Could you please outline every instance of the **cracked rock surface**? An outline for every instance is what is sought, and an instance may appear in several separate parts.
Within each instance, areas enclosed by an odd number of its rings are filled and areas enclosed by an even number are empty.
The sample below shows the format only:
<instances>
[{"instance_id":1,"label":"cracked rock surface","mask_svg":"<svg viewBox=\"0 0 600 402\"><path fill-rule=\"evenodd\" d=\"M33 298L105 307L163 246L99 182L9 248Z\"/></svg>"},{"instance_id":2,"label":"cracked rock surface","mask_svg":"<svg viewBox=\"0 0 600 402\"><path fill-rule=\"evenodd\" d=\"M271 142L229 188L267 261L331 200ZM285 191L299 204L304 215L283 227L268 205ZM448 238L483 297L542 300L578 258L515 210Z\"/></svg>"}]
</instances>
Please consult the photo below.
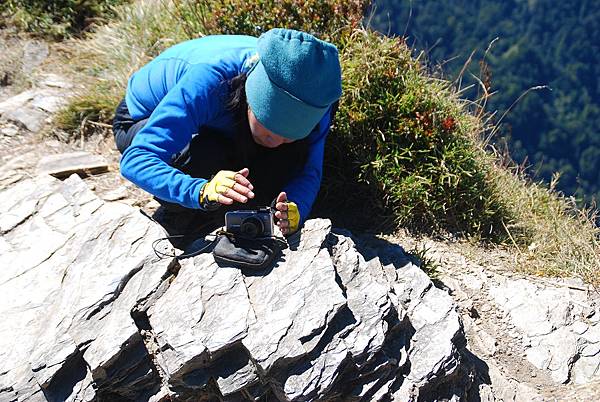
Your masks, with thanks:
<instances>
[{"instance_id":1,"label":"cracked rock surface","mask_svg":"<svg viewBox=\"0 0 600 402\"><path fill-rule=\"evenodd\" d=\"M577 289L543 286L521 279L503 279L496 288L490 290L490 295L521 335L519 337L522 344L527 347L526 354L527 360L539 369L548 371L554 381L565 384L571 378L577 385L589 382L600 369L600 307L590 303L585 292Z\"/></svg>"},{"instance_id":2,"label":"cracked rock surface","mask_svg":"<svg viewBox=\"0 0 600 402\"><path fill-rule=\"evenodd\" d=\"M270 400L293 401L322 400L424 400L464 398L470 385L468 365L463 364L465 341L455 304L447 293L435 287L425 273L409 261L400 247L384 242L370 243L357 240L349 232L332 229L329 220L309 220L301 232L288 239L289 246L277 263L266 272L247 274L236 268L217 265L210 253L182 260L160 259L153 253L152 242L165 234L159 226L132 207L122 203L101 201L76 174L63 181L43 174L19 182L0 191L0 320L0 401L171 401L225 400L230 401Z\"/></svg>"},{"instance_id":3,"label":"cracked rock surface","mask_svg":"<svg viewBox=\"0 0 600 402\"><path fill-rule=\"evenodd\" d=\"M4 100L0 100L0 116L5 119L27 129L32 132L37 132L43 127L50 115L54 113L66 104L72 84L66 81L61 77L52 74L48 74L39 79L36 83L36 87L28 90Z\"/></svg>"},{"instance_id":4,"label":"cracked rock surface","mask_svg":"<svg viewBox=\"0 0 600 402\"><path fill-rule=\"evenodd\" d=\"M590 286L575 278L540 278L508 270L497 259L502 254L494 254L488 258L480 257L481 265L472 260L468 260L460 253L467 247L454 247L450 244L429 240L423 246L428 248L430 257L439 264L437 280L448 291L457 304L468 343L468 351L474 355L465 358L476 366L475 382L479 390L479 399L485 401L544 401L549 400L588 401L597 400L600 392L600 294Z\"/></svg>"}]
</instances>

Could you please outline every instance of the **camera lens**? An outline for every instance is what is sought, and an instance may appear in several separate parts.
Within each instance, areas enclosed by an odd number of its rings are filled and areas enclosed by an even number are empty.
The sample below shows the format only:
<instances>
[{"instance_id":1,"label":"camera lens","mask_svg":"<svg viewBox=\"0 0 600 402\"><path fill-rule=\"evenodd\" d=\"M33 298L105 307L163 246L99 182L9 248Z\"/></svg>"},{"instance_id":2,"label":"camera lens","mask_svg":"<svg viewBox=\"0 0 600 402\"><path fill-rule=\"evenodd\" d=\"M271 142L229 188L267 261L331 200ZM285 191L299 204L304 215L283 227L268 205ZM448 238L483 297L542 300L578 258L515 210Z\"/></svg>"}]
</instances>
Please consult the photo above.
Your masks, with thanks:
<instances>
[{"instance_id":1,"label":"camera lens","mask_svg":"<svg viewBox=\"0 0 600 402\"><path fill-rule=\"evenodd\" d=\"M240 226L240 230L242 234L247 237L256 237L264 232L264 226L261 220L255 217L250 217L243 220Z\"/></svg>"}]
</instances>

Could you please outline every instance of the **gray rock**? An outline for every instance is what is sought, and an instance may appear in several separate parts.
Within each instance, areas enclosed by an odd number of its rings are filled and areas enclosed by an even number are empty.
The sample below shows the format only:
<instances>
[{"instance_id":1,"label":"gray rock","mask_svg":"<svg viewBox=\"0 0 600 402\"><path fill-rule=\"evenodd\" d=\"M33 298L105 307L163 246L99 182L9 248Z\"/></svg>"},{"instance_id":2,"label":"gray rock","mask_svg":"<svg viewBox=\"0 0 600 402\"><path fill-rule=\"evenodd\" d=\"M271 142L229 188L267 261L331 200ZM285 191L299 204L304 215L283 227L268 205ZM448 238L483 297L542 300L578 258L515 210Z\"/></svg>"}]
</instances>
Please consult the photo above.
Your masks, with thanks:
<instances>
[{"instance_id":1,"label":"gray rock","mask_svg":"<svg viewBox=\"0 0 600 402\"><path fill-rule=\"evenodd\" d=\"M415 333L412 338L409 359L411 363L411 370L401 389L401 398L410 397L415 393L415 389L437 378L444 378L451 375L459 366L459 357L457 346L454 341L462 338L462 328L457 311L449 296L441 290L434 287L426 274L415 266L407 265L400 273L387 269L393 282L398 305L404 305Z\"/></svg>"},{"instance_id":2,"label":"gray rock","mask_svg":"<svg viewBox=\"0 0 600 402\"><path fill-rule=\"evenodd\" d=\"M316 221L305 227L299 243L295 246L295 250L286 250L283 257L284 262L277 264L268 275L247 278L248 294L255 319L250 325L247 336L243 342L258 366L265 372L269 372L273 365L283 360L295 359L306 355L319 341L332 319L346 304L342 291L335 279L335 270L327 249L322 247L331 227L329 221Z\"/></svg>"},{"instance_id":3,"label":"gray rock","mask_svg":"<svg viewBox=\"0 0 600 402\"><path fill-rule=\"evenodd\" d=\"M527 350L526 355L528 360L536 367L541 370L546 370L552 357L549 349L545 346L537 345Z\"/></svg>"},{"instance_id":4,"label":"gray rock","mask_svg":"<svg viewBox=\"0 0 600 402\"><path fill-rule=\"evenodd\" d=\"M25 91L0 102L0 116L21 126L32 132L37 132L41 130L44 125L49 119L51 114L55 113L68 102L68 98L72 95L69 91L72 85L62 78L56 75L47 75L42 77L41 81L36 83L36 87ZM32 63L39 56L43 55L40 53L32 53ZM28 64L28 68L32 67L35 64Z\"/></svg>"},{"instance_id":5,"label":"gray rock","mask_svg":"<svg viewBox=\"0 0 600 402\"><path fill-rule=\"evenodd\" d=\"M0 102L0 116L13 111L24 108L28 103L35 98L37 92L33 89L27 90L17 95L11 97L7 99Z\"/></svg>"},{"instance_id":6,"label":"gray rock","mask_svg":"<svg viewBox=\"0 0 600 402\"><path fill-rule=\"evenodd\" d=\"M51 113L56 113L66 102L66 97L50 94L37 94L31 102L31 105L46 112Z\"/></svg>"},{"instance_id":7,"label":"gray rock","mask_svg":"<svg viewBox=\"0 0 600 402\"><path fill-rule=\"evenodd\" d=\"M183 260L159 260L152 251L152 242L164 235L159 227L135 209L121 203L106 203L93 194L81 179L75 175L62 182L44 174L0 190L0 264L8 269L0 270L0 317L5 325L0 332L0 400L87 400L194 400L217 398L234 401L261 397L275 400L300 401L344 398L350 400L462 398L470 377L462 365L461 354L465 344L455 307L447 293L434 287L425 273L411 263L398 245L354 239L348 231L333 232L328 220L309 220L300 233L288 239L289 245L277 263L266 272L251 274L216 263L210 253Z\"/></svg>"},{"instance_id":8,"label":"gray rock","mask_svg":"<svg viewBox=\"0 0 600 402\"><path fill-rule=\"evenodd\" d=\"M211 376L215 378L218 388L223 396L227 396L258 383L260 379L255 365L244 350L233 350L231 353L221 358L221 361L214 364L214 368L211 372Z\"/></svg>"},{"instance_id":9,"label":"gray rock","mask_svg":"<svg viewBox=\"0 0 600 402\"><path fill-rule=\"evenodd\" d=\"M67 177L74 173L82 175L88 175L102 173L108 171L108 164L104 156L91 154L87 152L80 151L46 156L40 160L37 166L37 170L39 174L48 174L58 178L62 178Z\"/></svg>"},{"instance_id":10,"label":"gray rock","mask_svg":"<svg viewBox=\"0 0 600 402\"><path fill-rule=\"evenodd\" d=\"M41 389L37 383L28 363L17 364L11 366L11 370L3 371L0 375L0 401L4 402L15 401L45 402L47 401Z\"/></svg>"},{"instance_id":11,"label":"gray rock","mask_svg":"<svg viewBox=\"0 0 600 402\"><path fill-rule=\"evenodd\" d=\"M597 378L598 375L600 375L600 355L598 351L593 355L588 355L594 352L588 350L584 350L583 354L588 354L584 358L580 358L573 364L572 371L571 375L574 383L579 384L586 384Z\"/></svg>"},{"instance_id":12,"label":"gray rock","mask_svg":"<svg viewBox=\"0 0 600 402\"><path fill-rule=\"evenodd\" d=\"M246 335L252 311L241 271L234 269L220 269L209 254L203 254L193 260L184 260L177 277L166 292L149 311L149 321L157 338L162 357L159 362L163 371L168 374L172 383L183 382L183 377L194 369L206 367L211 359L235 345Z\"/></svg>"},{"instance_id":13,"label":"gray rock","mask_svg":"<svg viewBox=\"0 0 600 402\"><path fill-rule=\"evenodd\" d=\"M123 199L128 197L128 191L127 187L123 186L121 186L116 189L106 192L105 193L101 195L101 198L106 201L115 201Z\"/></svg>"},{"instance_id":14,"label":"gray rock","mask_svg":"<svg viewBox=\"0 0 600 402\"><path fill-rule=\"evenodd\" d=\"M66 103L67 99L63 90L47 88L35 88L26 91L0 102L0 115L5 119L16 123L33 132L38 132L43 126L48 118L48 114L45 112L53 113Z\"/></svg>"},{"instance_id":15,"label":"gray rock","mask_svg":"<svg viewBox=\"0 0 600 402\"><path fill-rule=\"evenodd\" d=\"M523 345L532 347L526 351L527 359L539 369L546 370L557 383L566 383L573 377L577 383L589 382L597 375L600 356L585 354L584 350L593 350L593 345L600 341L600 326L596 323L588 323L581 321L581 317L585 317L589 301L585 292L575 289L568 282L564 287L539 285L522 279L518 280L507 279L501 285L490 288L490 294L501 309L508 313L509 321L524 334Z\"/></svg>"},{"instance_id":16,"label":"gray rock","mask_svg":"<svg viewBox=\"0 0 600 402\"><path fill-rule=\"evenodd\" d=\"M589 329L589 325L581 321L576 321L571 325L570 329L575 333L579 335L583 334Z\"/></svg>"},{"instance_id":17,"label":"gray rock","mask_svg":"<svg viewBox=\"0 0 600 402\"><path fill-rule=\"evenodd\" d=\"M582 349L581 354L582 356L587 357L592 357L598 355L600 352L600 343L591 343L593 344L588 344Z\"/></svg>"},{"instance_id":18,"label":"gray rock","mask_svg":"<svg viewBox=\"0 0 600 402\"><path fill-rule=\"evenodd\" d=\"M540 402L547 400L532 387L524 383L520 383L514 379L505 377L495 365L489 363L489 374L491 385L487 392L487 399L482 398L482 400L513 402L525 401Z\"/></svg>"},{"instance_id":19,"label":"gray rock","mask_svg":"<svg viewBox=\"0 0 600 402\"><path fill-rule=\"evenodd\" d=\"M588 330L582 334L582 338L589 343L600 343L600 325L597 323L592 324L594 325L589 326Z\"/></svg>"},{"instance_id":20,"label":"gray rock","mask_svg":"<svg viewBox=\"0 0 600 402\"><path fill-rule=\"evenodd\" d=\"M108 388L114 393L126 396L136 391L146 392L155 386L155 378L139 385L142 370L152 371L147 353L131 314L132 307L160 284L167 270L168 262L156 260L151 248L152 239L162 235L160 229L133 209L119 204L109 205L99 200L76 175L62 182L49 176L39 176L34 179L21 182L8 190L0 191L0 224L2 228L0 265L12 268L3 271L0 283L0 318L11 325L3 327L4 335L0 335L0 372L12 373L19 367L29 367L29 373L44 390L44 394L55 401L73 398L92 399L96 389L100 392Z\"/></svg>"},{"instance_id":21,"label":"gray rock","mask_svg":"<svg viewBox=\"0 0 600 402\"><path fill-rule=\"evenodd\" d=\"M355 373L355 382L361 384L356 391L357 396L363 397L372 391L372 387L378 383L379 379L372 379L376 374L381 376L394 374L392 368L402 365L404 361L393 354L401 355L400 349L389 356L383 351L385 336L391 329L390 322L393 308L389 295L391 288L387 282L381 263L376 259L367 262L357 250L353 241L348 237L333 234L330 239L333 261L347 301L343 311L339 313L333 323L332 329L336 332L331 341L311 356L310 363L292 371L285 382L284 391L286 397L292 400L301 400L312 399L318 396L325 395L339 377L342 370L351 368Z\"/></svg>"},{"instance_id":22,"label":"gray rock","mask_svg":"<svg viewBox=\"0 0 600 402\"><path fill-rule=\"evenodd\" d=\"M49 54L49 50L48 45L46 42L31 40L27 42L26 41L23 51L22 70L24 74L29 74L45 60Z\"/></svg>"},{"instance_id":23,"label":"gray rock","mask_svg":"<svg viewBox=\"0 0 600 402\"><path fill-rule=\"evenodd\" d=\"M0 165L0 191L7 189L25 178L31 177L30 172L35 170L35 165L39 157L39 153L34 151L28 151L13 157L4 159Z\"/></svg>"},{"instance_id":24,"label":"gray rock","mask_svg":"<svg viewBox=\"0 0 600 402\"><path fill-rule=\"evenodd\" d=\"M40 75L39 80L39 85L43 87L50 88L69 89L73 88L73 84L65 78L56 74L50 73L45 73Z\"/></svg>"},{"instance_id":25,"label":"gray rock","mask_svg":"<svg viewBox=\"0 0 600 402\"><path fill-rule=\"evenodd\" d=\"M47 114L40 110L36 108L29 106L25 106L25 107L14 109L2 114L2 116L8 120L13 121L21 125L31 132L37 132L41 130L45 123L47 118Z\"/></svg>"},{"instance_id":26,"label":"gray rock","mask_svg":"<svg viewBox=\"0 0 600 402\"><path fill-rule=\"evenodd\" d=\"M496 353L497 347L497 343L496 339L487 332L483 330L479 330L481 331L477 331L477 336L475 339L479 344L479 348L485 352L488 356L492 356Z\"/></svg>"},{"instance_id":27,"label":"gray rock","mask_svg":"<svg viewBox=\"0 0 600 402\"><path fill-rule=\"evenodd\" d=\"M17 133L18 135L19 130L17 126L10 124L6 126L1 128L0 131L1 134L8 137L14 137Z\"/></svg>"}]
</instances>

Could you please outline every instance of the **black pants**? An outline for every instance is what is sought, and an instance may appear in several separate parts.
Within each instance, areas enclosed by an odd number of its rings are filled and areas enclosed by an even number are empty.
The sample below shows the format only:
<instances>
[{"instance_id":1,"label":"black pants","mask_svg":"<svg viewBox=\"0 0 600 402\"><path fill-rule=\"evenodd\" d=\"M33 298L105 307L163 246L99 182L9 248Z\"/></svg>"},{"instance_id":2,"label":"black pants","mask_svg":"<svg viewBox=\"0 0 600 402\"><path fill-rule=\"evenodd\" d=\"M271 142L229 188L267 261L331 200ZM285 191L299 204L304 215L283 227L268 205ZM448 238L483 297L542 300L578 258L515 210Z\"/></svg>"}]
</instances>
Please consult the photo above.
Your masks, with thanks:
<instances>
[{"instance_id":1,"label":"black pants","mask_svg":"<svg viewBox=\"0 0 600 402\"><path fill-rule=\"evenodd\" d=\"M246 167L250 170L249 179L254 187L255 198L244 204L236 203L229 207L224 206L214 212L199 212L199 219L221 220L226 210L256 208L269 205L284 187L305 165L309 146L307 138L274 148L267 148L256 144L252 138L245 109L236 114L239 116L234 138L228 138L220 132L203 127L199 127L198 134L191 142L188 153L179 157L174 167L193 177L209 179L222 169L236 171ZM136 134L143 128L148 120L135 121L130 115L124 100L116 108L113 130L117 147L122 154L131 143ZM158 200L166 208L177 210L183 207Z\"/></svg>"},{"instance_id":2,"label":"black pants","mask_svg":"<svg viewBox=\"0 0 600 402\"><path fill-rule=\"evenodd\" d=\"M148 119L144 119L139 121L134 120L129 113L125 100L123 99L116 108L115 115L113 121L113 132L116 145L122 155L126 149L131 143L134 137L144 126L147 122Z\"/></svg>"}]
</instances>

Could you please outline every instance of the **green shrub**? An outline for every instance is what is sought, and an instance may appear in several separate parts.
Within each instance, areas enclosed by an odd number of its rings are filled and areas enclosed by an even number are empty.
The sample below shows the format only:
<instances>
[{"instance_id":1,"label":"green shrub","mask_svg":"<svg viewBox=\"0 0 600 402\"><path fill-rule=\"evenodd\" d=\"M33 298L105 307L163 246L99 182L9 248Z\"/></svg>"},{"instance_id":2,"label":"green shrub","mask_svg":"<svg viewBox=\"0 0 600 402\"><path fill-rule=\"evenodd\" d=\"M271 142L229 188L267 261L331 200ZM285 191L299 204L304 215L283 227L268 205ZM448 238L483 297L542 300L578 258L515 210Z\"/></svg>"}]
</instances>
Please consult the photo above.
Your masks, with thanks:
<instances>
[{"instance_id":1,"label":"green shrub","mask_svg":"<svg viewBox=\"0 0 600 402\"><path fill-rule=\"evenodd\" d=\"M334 129L329 138L330 144L327 155L327 172L332 172L324 181L324 193L321 200L329 214L335 213L336 200L342 211L353 210L352 220L363 219L367 225L389 223L427 232L442 230L486 237L503 236L504 230L500 221L510 219L497 198L484 153L477 144L473 131L477 129L476 122L465 110L460 101L453 95L448 82L431 78L418 62L411 57L411 51L401 39L387 38L373 32L359 30L346 38L341 55L343 70L344 91Z\"/></svg>"},{"instance_id":2,"label":"green shrub","mask_svg":"<svg viewBox=\"0 0 600 402\"><path fill-rule=\"evenodd\" d=\"M4 0L0 5L0 26L10 24L22 30L58 39L62 39L73 34L79 34L93 23L114 16L113 6L124 3L129 0L54 0L50 1L42 0Z\"/></svg>"},{"instance_id":3,"label":"green shrub","mask_svg":"<svg viewBox=\"0 0 600 402\"><path fill-rule=\"evenodd\" d=\"M237 34L258 35L274 27L281 27L300 30L311 33L325 40L336 42L343 33L357 27L362 20L364 13L370 2L365 0L261 0L251 1L229 0L173 0L174 12L189 37L196 37L200 34Z\"/></svg>"}]
</instances>

